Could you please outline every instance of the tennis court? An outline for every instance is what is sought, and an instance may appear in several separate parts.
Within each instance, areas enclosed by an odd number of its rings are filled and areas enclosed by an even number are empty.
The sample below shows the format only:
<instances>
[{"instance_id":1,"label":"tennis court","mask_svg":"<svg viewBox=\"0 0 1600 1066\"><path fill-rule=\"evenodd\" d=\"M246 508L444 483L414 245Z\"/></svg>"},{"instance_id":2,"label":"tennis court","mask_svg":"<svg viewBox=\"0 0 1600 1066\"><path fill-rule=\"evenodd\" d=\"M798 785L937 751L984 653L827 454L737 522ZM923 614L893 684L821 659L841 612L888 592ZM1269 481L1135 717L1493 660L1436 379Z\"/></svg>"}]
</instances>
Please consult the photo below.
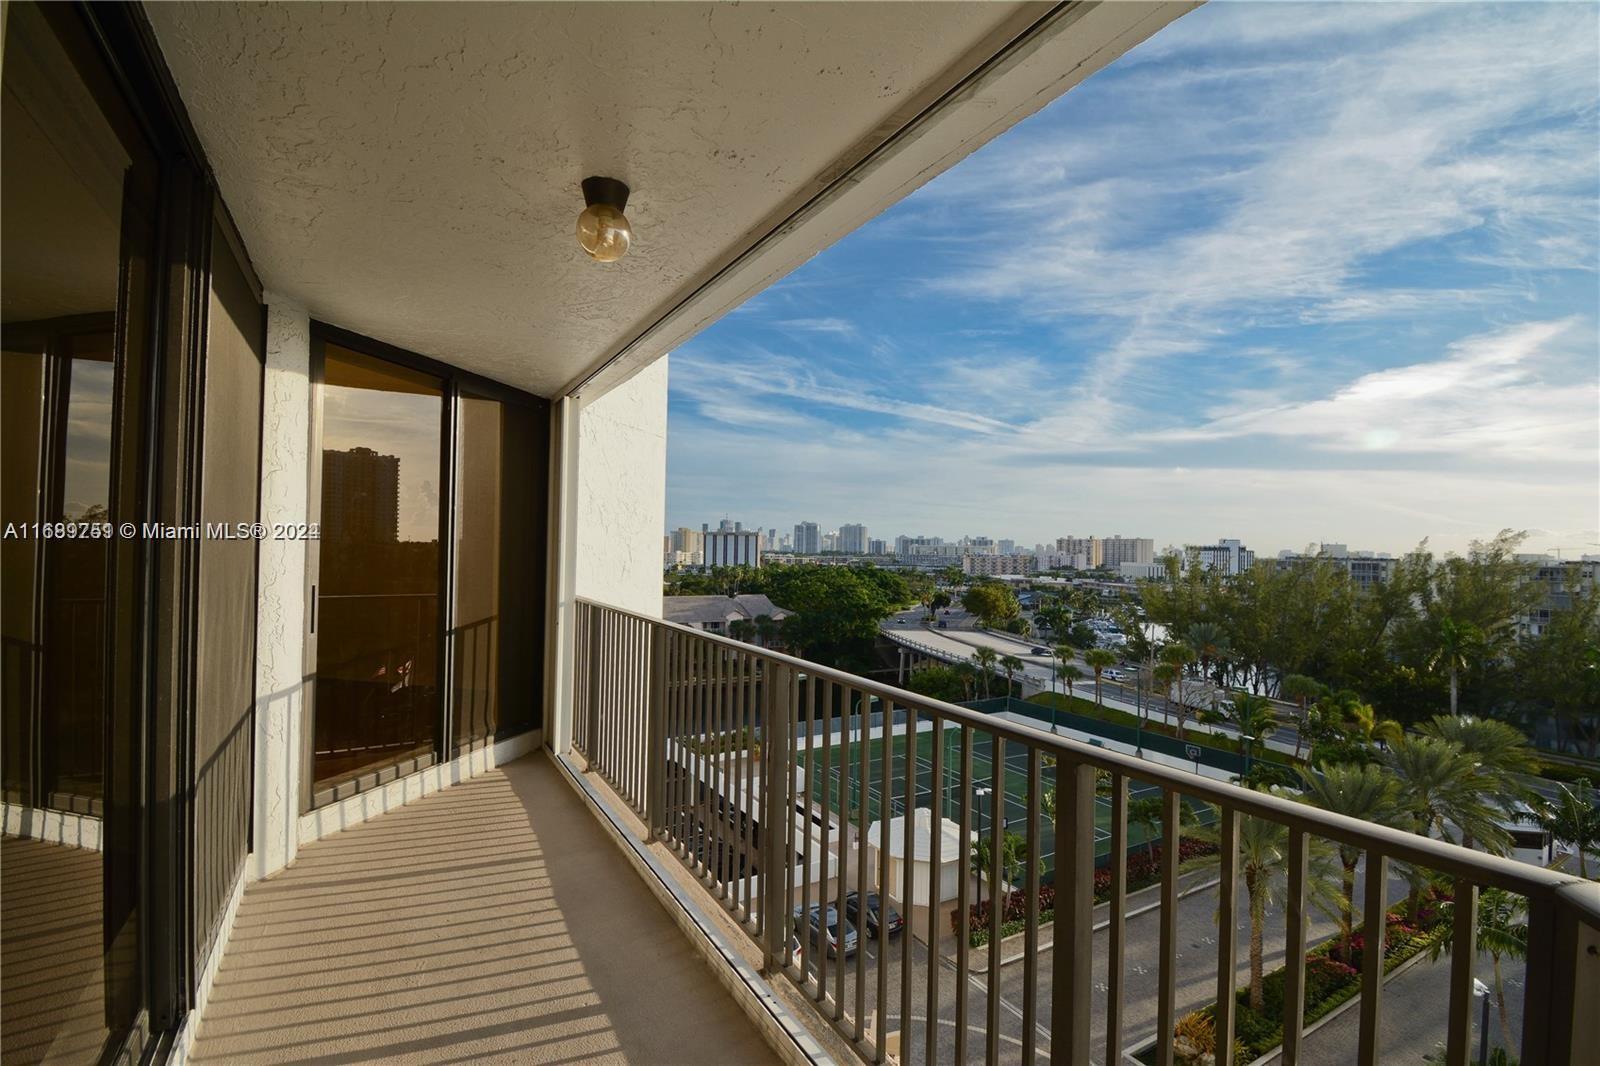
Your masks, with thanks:
<instances>
[{"instance_id":1,"label":"tennis court","mask_svg":"<svg viewBox=\"0 0 1600 1066\"><path fill-rule=\"evenodd\" d=\"M861 739L853 736L841 742L836 736L826 743L818 736L807 776L813 800L853 822L862 800ZM936 787L943 816L959 821L962 732L960 725L943 724L939 741L943 749L940 781L934 782L934 733L928 723L919 723L911 764L915 773L913 807L934 807ZM1001 774L1002 824L1008 831L1027 836L1029 751L1018 744L1007 745ZM971 826L986 833L991 825L995 737L975 729L972 735ZM866 741L868 766L865 799L868 824L881 818L883 807L882 784L884 743L881 726L873 726ZM904 811L907 782L906 737L902 723L890 743L889 813L892 818ZM1097 860L1109 856L1111 804L1109 796L1097 796L1095 827ZM1040 818L1040 843L1046 881L1051 879L1054 868L1054 828L1049 819ZM1160 788L1133 781L1130 787L1130 802L1160 795ZM1055 767L1044 764L1041 754L1040 795L1055 787ZM1129 824L1129 848L1143 845L1147 838L1145 827ZM804 769L807 755L802 746L795 761ZM824 747L827 751L827 771L823 770Z\"/></svg>"}]
</instances>

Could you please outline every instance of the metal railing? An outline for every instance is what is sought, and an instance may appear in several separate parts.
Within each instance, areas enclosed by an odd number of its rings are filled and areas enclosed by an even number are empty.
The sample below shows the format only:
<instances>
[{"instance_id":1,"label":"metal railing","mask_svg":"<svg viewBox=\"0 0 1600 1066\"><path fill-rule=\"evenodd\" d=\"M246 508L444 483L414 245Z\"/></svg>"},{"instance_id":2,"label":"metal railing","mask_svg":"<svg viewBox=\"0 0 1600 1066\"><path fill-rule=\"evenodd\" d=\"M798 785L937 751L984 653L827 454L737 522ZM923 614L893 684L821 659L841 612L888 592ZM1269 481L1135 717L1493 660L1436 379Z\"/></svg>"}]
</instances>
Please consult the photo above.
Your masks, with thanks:
<instances>
[{"instance_id":1,"label":"metal railing","mask_svg":"<svg viewBox=\"0 0 1600 1066\"><path fill-rule=\"evenodd\" d=\"M1600 1042L1600 884L1139 760L774 652L582 599L576 606L572 748L644 819L651 835L674 851L760 945L766 973L794 981L863 1057L875 1062L1001 1061L1124 1062L1130 783L1159 790L1161 813L1154 1062L1171 1066L1181 1005L1177 994L1182 806L1203 801L1217 811L1219 932L1236 930L1241 818L1259 818L1284 828L1287 857L1283 991L1283 1063L1299 1061L1306 1027L1308 908L1313 838L1364 852L1364 899L1354 920L1364 938L1353 1062L1379 1063L1391 865L1428 870L1454 881L1445 1061L1463 1066L1470 1062L1478 892L1498 887L1528 898L1528 937L1520 1057L1525 1064L1582 1061ZM1020 1007L1003 997L1003 905L987 908L987 944L974 948L970 896L988 886L1023 888ZM1097 803L1110 854L1103 1040L1092 1040ZM1233 1064L1238 955L1235 935L1217 935L1214 1017L1218 1066ZM841 926L851 895L877 892L904 914L908 927L898 938L868 939L866 926L853 953ZM946 833L918 834L912 811L930 806L954 825L956 842L988 838L988 867L971 877L972 854L958 856L953 892L942 877ZM811 927L810 914L833 907L841 920L839 944ZM1005 838L1014 832L1031 858L1018 869ZM1040 886L1053 882L1053 915L1042 920ZM955 936L948 957L939 947L946 924Z\"/></svg>"}]
</instances>

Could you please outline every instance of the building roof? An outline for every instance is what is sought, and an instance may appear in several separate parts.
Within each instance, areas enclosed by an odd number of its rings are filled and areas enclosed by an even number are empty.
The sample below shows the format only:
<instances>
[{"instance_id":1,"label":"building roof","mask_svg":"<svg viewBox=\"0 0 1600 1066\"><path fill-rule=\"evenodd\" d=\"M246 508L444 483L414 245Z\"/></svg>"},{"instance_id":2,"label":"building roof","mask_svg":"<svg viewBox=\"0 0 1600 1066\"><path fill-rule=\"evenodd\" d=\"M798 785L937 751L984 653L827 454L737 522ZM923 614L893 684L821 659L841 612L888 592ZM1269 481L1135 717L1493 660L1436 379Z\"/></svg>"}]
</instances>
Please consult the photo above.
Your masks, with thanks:
<instances>
[{"instance_id":1,"label":"building roof","mask_svg":"<svg viewBox=\"0 0 1600 1066\"><path fill-rule=\"evenodd\" d=\"M710 622L727 622L739 619L753 620L762 615L769 615L775 620L780 620L792 613L776 606L765 594L743 594L734 597L720 596L668 596L663 599L664 618L668 621L687 625L704 624Z\"/></svg>"}]
</instances>

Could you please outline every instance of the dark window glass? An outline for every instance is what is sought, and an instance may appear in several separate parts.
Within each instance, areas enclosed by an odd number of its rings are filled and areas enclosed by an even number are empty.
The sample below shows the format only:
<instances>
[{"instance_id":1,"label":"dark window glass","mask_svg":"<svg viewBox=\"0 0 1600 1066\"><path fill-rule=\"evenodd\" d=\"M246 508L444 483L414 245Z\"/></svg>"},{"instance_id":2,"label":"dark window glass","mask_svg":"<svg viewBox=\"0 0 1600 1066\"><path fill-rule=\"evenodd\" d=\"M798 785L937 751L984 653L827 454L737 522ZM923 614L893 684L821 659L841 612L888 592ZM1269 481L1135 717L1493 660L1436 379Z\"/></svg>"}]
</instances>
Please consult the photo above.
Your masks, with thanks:
<instances>
[{"instance_id":1,"label":"dark window glass","mask_svg":"<svg viewBox=\"0 0 1600 1066\"><path fill-rule=\"evenodd\" d=\"M542 669L545 551L544 496L547 473L546 423L539 408L463 394L459 400L455 428L453 597L451 625L453 660L452 717L454 739L458 747L498 735L510 735L539 725L538 692Z\"/></svg>"},{"instance_id":2,"label":"dark window glass","mask_svg":"<svg viewBox=\"0 0 1600 1066\"><path fill-rule=\"evenodd\" d=\"M452 710L454 739L459 745L493 735L498 717L501 618L503 434L502 404L497 401L462 395L457 410L453 516L455 541L451 637L454 671Z\"/></svg>"},{"instance_id":3,"label":"dark window glass","mask_svg":"<svg viewBox=\"0 0 1600 1066\"><path fill-rule=\"evenodd\" d=\"M105 86L109 82L74 10L13 2L6 11L0 106L0 327L4 339L0 373L0 504L5 524L23 527L0 548L3 638L3 726L0 730L7 832L0 845L0 1061L93 1061L129 1027L144 1000L139 911L142 864L142 705L136 697L140 562L138 541L42 535L38 527L137 519L137 503L120 486L139 483L140 402L147 363L150 263L158 166L121 102Z\"/></svg>"},{"instance_id":4,"label":"dark window glass","mask_svg":"<svg viewBox=\"0 0 1600 1066\"><path fill-rule=\"evenodd\" d=\"M321 533L315 628L315 678L312 782L313 802L329 788L434 752L438 729L438 692L440 545L439 485L442 457L443 388L439 379L328 343L324 348L321 394Z\"/></svg>"}]
</instances>

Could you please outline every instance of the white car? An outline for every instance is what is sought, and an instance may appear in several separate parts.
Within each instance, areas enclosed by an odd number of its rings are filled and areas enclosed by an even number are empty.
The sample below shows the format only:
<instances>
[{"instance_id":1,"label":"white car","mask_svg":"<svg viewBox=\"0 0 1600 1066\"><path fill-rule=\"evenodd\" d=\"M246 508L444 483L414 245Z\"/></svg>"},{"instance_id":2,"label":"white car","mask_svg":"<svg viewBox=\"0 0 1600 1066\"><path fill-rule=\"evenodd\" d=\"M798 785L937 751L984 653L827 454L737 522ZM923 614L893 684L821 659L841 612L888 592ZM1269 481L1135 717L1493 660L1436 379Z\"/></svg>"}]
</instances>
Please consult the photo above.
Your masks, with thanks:
<instances>
[{"instance_id":1,"label":"white car","mask_svg":"<svg viewBox=\"0 0 1600 1066\"><path fill-rule=\"evenodd\" d=\"M1119 682L1126 680L1125 676L1121 671L1114 669L1107 669L1103 671L1103 677L1108 680Z\"/></svg>"}]
</instances>

